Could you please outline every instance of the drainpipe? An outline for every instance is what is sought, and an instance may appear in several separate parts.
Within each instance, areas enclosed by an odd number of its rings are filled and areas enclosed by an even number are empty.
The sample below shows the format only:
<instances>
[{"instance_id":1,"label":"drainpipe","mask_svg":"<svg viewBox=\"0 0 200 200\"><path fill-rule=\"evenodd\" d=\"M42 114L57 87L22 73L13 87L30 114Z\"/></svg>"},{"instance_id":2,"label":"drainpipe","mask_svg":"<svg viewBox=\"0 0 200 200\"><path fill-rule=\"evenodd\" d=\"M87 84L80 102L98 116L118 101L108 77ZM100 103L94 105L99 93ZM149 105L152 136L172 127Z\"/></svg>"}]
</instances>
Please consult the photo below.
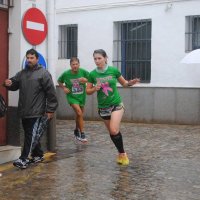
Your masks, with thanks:
<instances>
[{"instance_id":1,"label":"drainpipe","mask_svg":"<svg viewBox=\"0 0 200 200\"><path fill-rule=\"evenodd\" d=\"M48 27L48 32L47 49L47 53L48 71L51 73L54 84L55 85L56 85L56 81L55 58L55 39L54 41L55 35L55 0L46 0L47 15ZM49 125L49 126L47 134L48 135L47 137L48 143L47 147L49 151L55 151L56 145L56 116L55 114Z\"/></svg>"}]
</instances>

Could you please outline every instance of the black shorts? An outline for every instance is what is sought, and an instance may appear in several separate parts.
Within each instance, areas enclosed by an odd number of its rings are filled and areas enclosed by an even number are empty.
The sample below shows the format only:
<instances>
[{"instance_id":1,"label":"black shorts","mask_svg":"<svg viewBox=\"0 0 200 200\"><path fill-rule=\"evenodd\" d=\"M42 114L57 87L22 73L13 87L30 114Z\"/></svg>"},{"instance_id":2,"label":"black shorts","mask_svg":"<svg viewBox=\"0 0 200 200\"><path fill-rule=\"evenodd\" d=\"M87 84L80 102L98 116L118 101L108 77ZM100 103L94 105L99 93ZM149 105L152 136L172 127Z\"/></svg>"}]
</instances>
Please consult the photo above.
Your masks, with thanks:
<instances>
[{"instance_id":1,"label":"black shorts","mask_svg":"<svg viewBox=\"0 0 200 200\"><path fill-rule=\"evenodd\" d=\"M112 111L113 112L119 110L124 109L124 107L123 103L118 104L120 105L115 105L105 108L100 108L98 109L98 113L101 118L105 120L110 120L111 118Z\"/></svg>"}]
</instances>

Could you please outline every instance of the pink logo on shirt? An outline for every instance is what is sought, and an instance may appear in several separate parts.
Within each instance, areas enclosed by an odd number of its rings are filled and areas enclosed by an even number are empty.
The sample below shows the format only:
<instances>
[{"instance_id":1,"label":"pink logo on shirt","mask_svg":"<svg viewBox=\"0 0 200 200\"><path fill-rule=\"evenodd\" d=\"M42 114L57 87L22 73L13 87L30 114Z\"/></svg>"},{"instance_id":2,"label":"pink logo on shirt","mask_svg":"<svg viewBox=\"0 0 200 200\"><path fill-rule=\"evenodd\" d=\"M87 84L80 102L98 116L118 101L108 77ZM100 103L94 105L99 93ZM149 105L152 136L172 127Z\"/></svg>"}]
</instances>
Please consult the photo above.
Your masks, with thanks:
<instances>
[{"instance_id":1,"label":"pink logo on shirt","mask_svg":"<svg viewBox=\"0 0 200 200\"><path fill-rule=\"evenodd\" d=\"M109 83L107 82L103 83L101 83L102 90L107 97L108 95L108 91L112 91L111 92L114 90L110 87L109 88Z\"/></svg>"}]
</instances>

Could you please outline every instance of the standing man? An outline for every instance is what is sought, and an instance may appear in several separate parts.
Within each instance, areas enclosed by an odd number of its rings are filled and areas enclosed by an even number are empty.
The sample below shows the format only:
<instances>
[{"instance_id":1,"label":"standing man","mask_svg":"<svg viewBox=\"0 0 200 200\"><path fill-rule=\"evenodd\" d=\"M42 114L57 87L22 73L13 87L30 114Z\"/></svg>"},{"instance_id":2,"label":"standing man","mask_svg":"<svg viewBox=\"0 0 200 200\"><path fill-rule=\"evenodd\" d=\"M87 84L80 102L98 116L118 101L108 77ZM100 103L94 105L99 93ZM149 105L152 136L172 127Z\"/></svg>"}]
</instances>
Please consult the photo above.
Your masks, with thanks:
<instances>
[{"instance_id":1,"label":"standing man","mask_svg":"<svg viewBox=\"0 0 200 200\"><path fill-rule=\"evenodd\" d=\"M47 126L48 122L53 116L56 109L58 105L55 88L50 73L38 64L38 60L39 56L36 50L31 49L26 52L26 59L27 63L25 68L19 72L13 77L5 80L4 84L7 89L13 91L19 90L18 113L21 118L24 131L24 144L22 152L20 157L12 164L17 167L24 169L32 162L34 163L42 161L44 159L43 154L39 140L43 131ZM28 159L29 155L31 155L32 159Z\"/></svg>"}]
</instances>

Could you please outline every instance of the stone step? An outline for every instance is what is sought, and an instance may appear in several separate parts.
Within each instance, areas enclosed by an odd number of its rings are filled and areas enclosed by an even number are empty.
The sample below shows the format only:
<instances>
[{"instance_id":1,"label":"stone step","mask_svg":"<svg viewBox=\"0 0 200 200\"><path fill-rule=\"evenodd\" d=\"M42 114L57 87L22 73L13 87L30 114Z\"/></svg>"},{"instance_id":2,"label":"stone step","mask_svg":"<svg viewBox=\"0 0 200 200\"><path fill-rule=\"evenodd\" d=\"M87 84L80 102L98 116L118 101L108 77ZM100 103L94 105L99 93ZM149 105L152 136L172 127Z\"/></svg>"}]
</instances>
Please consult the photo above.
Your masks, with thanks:
<instances>
[{"instance_id":1,"label":"stone step","mask_svg":"<svg viewBox=\"0 0 200 200\"><path fill-rule=\"evenodd\" d=\"M0 164L1 164L12 161L16 159L18 159L21 154L21 147L15 146L5 145L7 146L0 146Z\"/></svg>"}]
</instances>

